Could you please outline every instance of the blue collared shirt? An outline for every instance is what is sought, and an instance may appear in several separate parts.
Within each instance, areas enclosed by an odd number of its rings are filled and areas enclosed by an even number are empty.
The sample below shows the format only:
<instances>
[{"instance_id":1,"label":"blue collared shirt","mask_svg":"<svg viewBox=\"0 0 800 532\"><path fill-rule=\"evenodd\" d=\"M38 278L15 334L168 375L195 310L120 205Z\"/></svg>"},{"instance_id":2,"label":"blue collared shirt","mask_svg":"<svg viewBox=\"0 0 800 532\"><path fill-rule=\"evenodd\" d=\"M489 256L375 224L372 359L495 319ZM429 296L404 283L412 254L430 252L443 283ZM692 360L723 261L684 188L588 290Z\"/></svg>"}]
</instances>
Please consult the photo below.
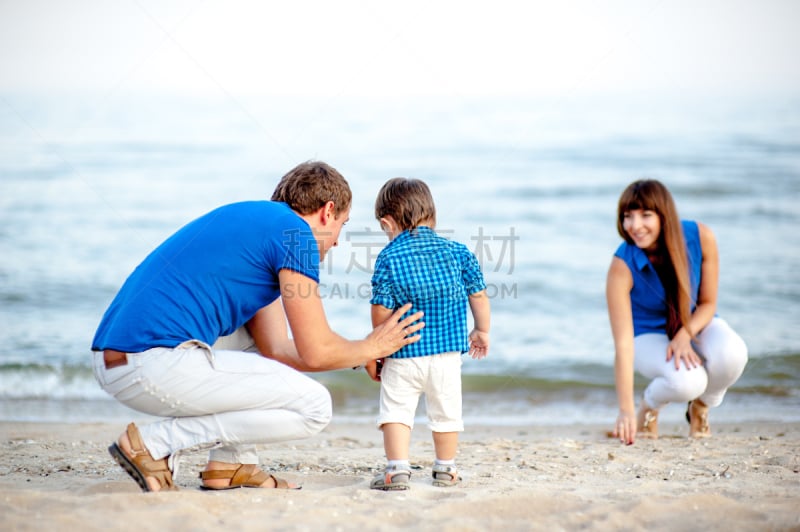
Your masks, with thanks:
<instances>
[{"instance_id":1,"label":"blue collared shirt","mask_svg":"<svg viewBox=\"0 0 800 532\"><path fill-rule=\"evenodd\" d=\"M649 260L646 253L635 245L623 242L614 254L625 262L631 272L633 279L633 286L630 293L634 331L634 336L647 333L666 333L667 311L665 290L656 270ZM691 290L691 311L695 308L698 295L701 275L702 257L702 250L697 223L693 221L683 221L682 226L689 263Z\"/></svg>"},{"instance_id":2,"label":"blue collared shirt","mask_svg":"<svg viewBox=\"0 0 800 532\"><path fill-rule=\"evenodd\" d=\"M92 344L92 350L114 349L134 354L155 347L174 347L187 340L196 339L212 345L218 337L231 334L254 316L257 311L280 297L279 273L283 268L298 272L319 283L319 250L309 224L283 203L268 201L249 201L223 206L184 226L152 252L128 278L104 315Z\"/></svg>"},{"instance_id":3,"label":"blue collared shirt","mask_svg":"<svg viewBox=\"0 0 800 532\"><path fill-rule=\"evenodd\" d=\"M466 309L469 296L486 288L479 264L475 256L463 244L448 240L438 235L429 227L421 226L412 231L404 231L388 244L378 255L372 280L372 296L370 303L394 310L409 302L414 304L409 313L423 311L425 326L421 331L421 341L406 346L391 356L395 358L409 358L456 351L465 353L468 349Z\"/></svg>"}]
</instances>

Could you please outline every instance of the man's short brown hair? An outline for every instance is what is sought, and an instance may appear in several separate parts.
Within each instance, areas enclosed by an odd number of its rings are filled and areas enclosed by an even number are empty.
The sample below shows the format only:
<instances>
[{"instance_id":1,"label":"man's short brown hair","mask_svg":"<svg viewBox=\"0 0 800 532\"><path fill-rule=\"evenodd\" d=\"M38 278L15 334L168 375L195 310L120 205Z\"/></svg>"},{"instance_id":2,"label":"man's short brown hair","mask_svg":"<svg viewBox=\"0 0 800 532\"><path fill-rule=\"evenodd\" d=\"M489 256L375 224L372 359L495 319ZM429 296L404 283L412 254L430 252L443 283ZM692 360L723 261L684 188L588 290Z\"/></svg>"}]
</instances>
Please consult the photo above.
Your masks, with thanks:
<instances>
[{"instance_id":1,"label":"man's short brown hair","mask_svg":"<svg viewBox=\"0 0 800 532\"><path fill-rule=\"evenodd\" d=\"M313 213L330 201L334 201L335 213L337 217L351 207L352 193L346 179L335 169L322 161L308 161L298 165L283 176L274 191L271 200L285 202L294 210L302 215Z\"/></svg>"}]
</instances>

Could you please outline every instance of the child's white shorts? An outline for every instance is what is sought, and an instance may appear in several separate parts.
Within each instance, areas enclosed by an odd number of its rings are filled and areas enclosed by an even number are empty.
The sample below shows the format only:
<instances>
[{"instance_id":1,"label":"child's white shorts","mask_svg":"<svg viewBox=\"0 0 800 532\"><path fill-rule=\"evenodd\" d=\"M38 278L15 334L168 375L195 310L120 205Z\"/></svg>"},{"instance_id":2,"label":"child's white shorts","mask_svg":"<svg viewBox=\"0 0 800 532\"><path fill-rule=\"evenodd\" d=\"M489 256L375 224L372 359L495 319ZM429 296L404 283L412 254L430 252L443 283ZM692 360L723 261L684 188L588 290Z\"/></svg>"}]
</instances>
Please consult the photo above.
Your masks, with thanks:
<instances>
[{"instance_id":1,"label":"child's white shorts","mask_svg":"<svg viewBox=\"0 0 800 532\"><path fill-rule=\"evenodd\" d=\"M380 411L377 423L379 428L385 423L401 423L413 428L415 415L420 395L424 393L429 427L432 432L459 432L464 430L462 415L461 373L462 359L459 351L412 358L385 358L381 375Z\"/></svg>"}]
</instances>

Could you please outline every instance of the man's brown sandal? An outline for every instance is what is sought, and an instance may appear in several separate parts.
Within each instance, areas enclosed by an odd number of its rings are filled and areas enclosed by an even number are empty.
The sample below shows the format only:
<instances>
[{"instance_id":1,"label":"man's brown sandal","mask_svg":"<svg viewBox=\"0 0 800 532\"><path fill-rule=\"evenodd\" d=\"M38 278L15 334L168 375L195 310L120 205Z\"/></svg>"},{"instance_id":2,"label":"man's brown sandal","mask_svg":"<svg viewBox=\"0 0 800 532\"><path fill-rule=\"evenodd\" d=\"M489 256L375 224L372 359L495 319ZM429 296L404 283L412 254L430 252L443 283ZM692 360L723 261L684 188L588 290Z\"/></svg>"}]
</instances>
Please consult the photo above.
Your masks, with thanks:
<instances>
[{"instance_id":1,"label":"man's brown sandal","mask_svg":"<svg viewBox=\"0 0 800 532\"><path fill-rule=\"evenodd\" d=\"M177 491L178 487L174 484L172 474L166 457L155 461L144 445L135 423L130 423L127 428L127 435L129 439L132 452L131 456L127 455L115 441L107 450L117 462L137 483L144 492L152 491L145 478L150 477L156 478L161 487L161 491Z\"/></svg>"},{"instance_id":2,"label":"man's brown sandal","mask_svg":"<svg viewBox=\"0 0 800 532\"><path fill-rule=\"evenodd\" d=\"M256 464L244 464L235 469L226 469L206 471L201 471L198 477L204 481L224 479L229 480L229 485L220 487L211 487L202 483L201 488L207 490L222 490L235 489L244 487L251 488L261 488L264 483L271 478L275 483L275 488L280 489L302 489L299 487L291 487L286 480L258 470Z\"/></svg>"}]
</instances>

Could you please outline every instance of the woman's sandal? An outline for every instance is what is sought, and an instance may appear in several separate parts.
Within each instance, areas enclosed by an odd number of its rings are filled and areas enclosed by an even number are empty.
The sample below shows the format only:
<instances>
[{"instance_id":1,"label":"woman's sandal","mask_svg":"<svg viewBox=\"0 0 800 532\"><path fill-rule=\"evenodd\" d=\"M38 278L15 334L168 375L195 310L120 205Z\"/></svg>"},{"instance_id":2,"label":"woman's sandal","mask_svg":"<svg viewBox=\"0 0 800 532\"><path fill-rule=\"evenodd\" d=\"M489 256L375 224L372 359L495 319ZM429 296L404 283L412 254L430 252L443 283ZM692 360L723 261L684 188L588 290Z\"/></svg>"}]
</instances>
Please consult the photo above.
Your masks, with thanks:
<instances>
[{"instance_id":1,"label":"woman's sandal","mask_svg":"<svg viewBox=\"0 0 800 532\"><path fill-rule=\"evenodd\" d=\"M456 466L439 464L432 467L432 475L433 479L432 484L436 487L451 487L457 485L462 479L458 474Z\"/></svg>"},{"instance_id":2,"label":"woman's sandal","mask_svg":"<svg viewBox=\"0 0 800 532\"><path fill-rule=\"evenodd\" d=\"M409 470L387 470L382 474L377 476L371 481L370 488L386 491L392 491L407 490L411 487L409 483L411 474Z\"/></svg>"},{"instance_id":3,"label":"woman's sandal","mask_svg":"<svg viewBox=\"0 0 800 532\"><path fill-rule=\"evenodd\" d=\"M202 481L224 479L229 480L229 485L220 487L214 487L202 484L200 489L209 490L225 490L241 488L245 487L250 488L261 488L264 483L271 478L275 483L275 488L280 489L302 489L299 486L295 487L290 486L286 480L274 476L259 470L255 464L242 464L236 469L225 469L205 471L200 472L199 477Z\"/></svg>"},{"instance_id":4,"label":"woman's sandal","mask_svg":"<svg viewBox=\"0 0 800 532\"><path fill-rule=\"evenodd\" d=\"M707 438L712 436L708 422L708 406L698 399L688 402L686 414L686 418L690 425L690 432L689 436L692 438Z\"/></svg>"},{"instance_id":5,"label":"woman's sandal","mask_svg":"<svg viewBox=\"0 0 800 532\"><path fill-rule=\"evenodd\" d=\"M658 415L659 411L648 408L643 402L637 415L637 437L644 439L658 439Z\"/></svg>"},{"instance_id":6,"label":"woman's sandal","mask_svg":"<svg viewBox=\"0 0 800 532\"><path fill-rule=\"evenodd\" d=\"M127 428L127 434L133 455L127 455L115 441L108 449L109 453L140 487L145 492L152 491L147 482L147 477L154 477L158 482L162 491L177 491L178 487L174 484L172 474L168 464L168 458L154 460L144 445L135 423L130 423Z\"/></svg>"}]
</instances>

